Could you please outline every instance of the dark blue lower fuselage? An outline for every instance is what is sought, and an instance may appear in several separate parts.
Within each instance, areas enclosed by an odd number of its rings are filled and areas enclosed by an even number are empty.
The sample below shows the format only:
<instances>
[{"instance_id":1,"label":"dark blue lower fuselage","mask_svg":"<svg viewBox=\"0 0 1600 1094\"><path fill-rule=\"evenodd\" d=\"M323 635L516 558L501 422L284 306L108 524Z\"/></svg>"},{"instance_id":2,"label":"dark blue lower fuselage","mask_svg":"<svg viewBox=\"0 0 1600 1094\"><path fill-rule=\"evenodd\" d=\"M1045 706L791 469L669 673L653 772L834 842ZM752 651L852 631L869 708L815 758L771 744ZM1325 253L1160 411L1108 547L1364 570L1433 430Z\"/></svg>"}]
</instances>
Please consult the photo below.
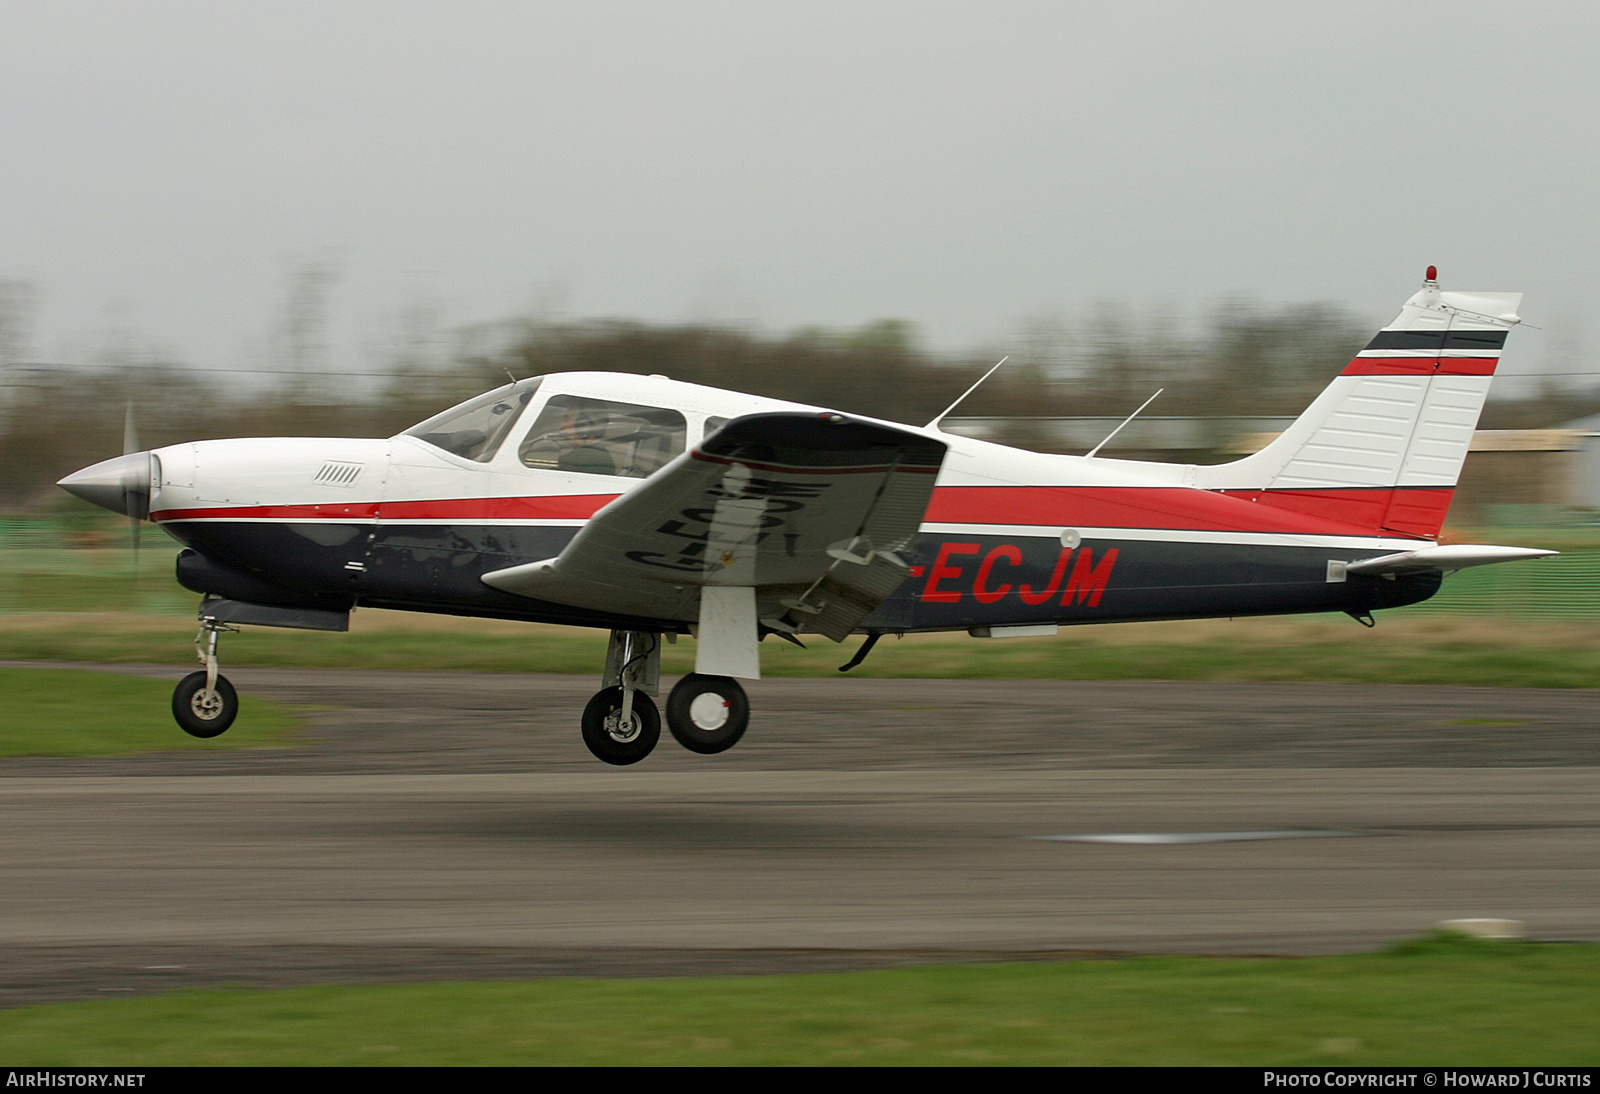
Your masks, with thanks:
<instances>
[{"instance_id":1,"label":"dark blue lower fuselage","mask_svg":"<svg viewBox=\"0 0 1600 1094\"><path fill-rule=\"evenodd\" d=\"M1055 537L924 532L909 551L910 577L857 628L863 631L951 630L983 626L1059 624L1339 611L1361 613L1423 601L1438 589L1439 574L1330 580L1330 564L1381 554L1370 545L1343 550L1335 546L1197 542L1172 539L1102 539L1067 549ZM320 608L372 607L611 628L684 630L683 622L624 617L520 597L483 585L481 574L558 555L578 530L572 526L403 525L181 521L162 525L193 550L180 556L179 579L187 588L257 603Z\"/></svg>"}]
</instances>

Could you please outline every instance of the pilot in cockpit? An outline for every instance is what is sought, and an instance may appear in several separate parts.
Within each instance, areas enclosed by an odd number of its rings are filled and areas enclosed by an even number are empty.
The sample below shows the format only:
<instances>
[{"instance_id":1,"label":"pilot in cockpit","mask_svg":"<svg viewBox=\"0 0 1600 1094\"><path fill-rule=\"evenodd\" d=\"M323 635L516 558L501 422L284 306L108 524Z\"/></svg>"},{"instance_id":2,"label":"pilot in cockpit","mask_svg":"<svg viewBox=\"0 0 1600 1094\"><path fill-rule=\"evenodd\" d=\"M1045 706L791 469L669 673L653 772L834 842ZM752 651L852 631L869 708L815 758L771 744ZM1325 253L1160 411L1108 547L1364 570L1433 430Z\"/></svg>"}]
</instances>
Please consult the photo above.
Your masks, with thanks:
<instances>
[{"instance_id":1,"label":"pilot in cockpit","mask_svg":"<svg viewBox=\"0 0 1600 1094\"><path fill-rule=\"evenodd\" d=\"M612 475L617 474L615 461L602 443L605 430L605 420L594 411L569 406L563 414L558 441L561 450L556 464L560 470L573 472Z\"/></svg>"}]
</instances>

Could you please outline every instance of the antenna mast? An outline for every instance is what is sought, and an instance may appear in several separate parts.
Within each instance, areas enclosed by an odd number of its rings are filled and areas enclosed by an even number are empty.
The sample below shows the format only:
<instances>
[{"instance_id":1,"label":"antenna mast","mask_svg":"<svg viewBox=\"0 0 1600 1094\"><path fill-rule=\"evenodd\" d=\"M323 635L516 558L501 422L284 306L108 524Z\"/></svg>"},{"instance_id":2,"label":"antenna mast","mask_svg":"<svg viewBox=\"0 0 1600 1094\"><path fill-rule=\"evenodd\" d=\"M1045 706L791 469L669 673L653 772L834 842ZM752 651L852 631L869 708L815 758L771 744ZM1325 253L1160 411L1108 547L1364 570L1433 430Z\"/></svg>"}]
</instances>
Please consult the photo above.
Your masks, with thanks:
<instances>
[{"instance_id":1,"label":"antenna mast","mask_svg":"<svg viewBox=\"0 0 1600 1094\"><path fill-rule=\"evenodd\" d=\"M1163 392L1164 388L1158 390L1143 403L1098 444L1086 454L1084 458L1092 458L1128 424Z\"/></svg>"},{"instance_id":2,"label":"antenna mast","mask_svg":"<svg viewBox=\"0 0 1600 1094\"><path fill-rule=\"evenodd\" d=\"M942 412L929 422L925 428L939 428L939 423L969 396L1009 359L1009 354L994 365L959 397Z\"/></svg>"}]
</instances>

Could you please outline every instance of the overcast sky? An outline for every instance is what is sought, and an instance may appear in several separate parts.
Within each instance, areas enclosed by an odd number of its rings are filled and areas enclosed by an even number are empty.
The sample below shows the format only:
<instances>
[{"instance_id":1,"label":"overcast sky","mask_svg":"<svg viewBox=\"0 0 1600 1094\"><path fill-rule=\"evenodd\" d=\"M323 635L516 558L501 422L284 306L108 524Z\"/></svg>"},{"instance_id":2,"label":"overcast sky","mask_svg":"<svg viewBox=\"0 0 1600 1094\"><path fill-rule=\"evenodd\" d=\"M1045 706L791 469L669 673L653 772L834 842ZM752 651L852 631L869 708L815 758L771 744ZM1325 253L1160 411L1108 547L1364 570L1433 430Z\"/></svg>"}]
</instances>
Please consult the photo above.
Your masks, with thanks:
<instances>
[{"instance_id":1,"label":"overcast sky","mask_svg":"<svg viewBox=\"0 0 1600 1094\"><path fill-rule=\"evenodd\" d=\"M290 270L321 261L338 274L329 299L333 366L361 369L410 301L439 300L453 325L525 315L737 322L773 332L904 317L939 351L1006 351L1028 318L1081 316L1099 300L1196 314L1223 295L1345 304L1376 324L1386 320L1434 262L1448 288L1526 291L1523 315L1546 329L1512 336L1511 369L1596 368L1574 347L1595 338L1600 5L1589 3L1029 3L471 2L23 2L0 3L0 276L37 283L41 294L33 357L84 357L112 330L126 330L197 367L258 365Z\"/></svg>"}]
</instances>

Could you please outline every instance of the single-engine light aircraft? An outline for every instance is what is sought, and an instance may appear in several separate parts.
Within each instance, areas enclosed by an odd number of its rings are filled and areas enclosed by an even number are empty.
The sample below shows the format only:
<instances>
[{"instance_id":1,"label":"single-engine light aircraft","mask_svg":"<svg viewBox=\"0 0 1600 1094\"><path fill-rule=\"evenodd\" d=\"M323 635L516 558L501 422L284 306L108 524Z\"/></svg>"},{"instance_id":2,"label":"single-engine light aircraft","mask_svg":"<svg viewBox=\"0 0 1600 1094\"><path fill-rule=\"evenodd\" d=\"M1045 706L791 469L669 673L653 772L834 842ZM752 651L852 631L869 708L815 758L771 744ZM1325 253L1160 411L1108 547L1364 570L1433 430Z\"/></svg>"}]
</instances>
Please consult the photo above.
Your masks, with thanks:
<instances>
[{"instance_id":1,"label":"single-engine light aircraft","mask_svg":"<svg viewBox=\"0 0 1600 1094\"><path fill-rule=\"evenodd\" d=\"M1440 544L1437 539L1521 294L1442 292L1431 266L1423 286L1288 429L1260 451L1228 464L1200 466L1036 453L923 428L649 376L578 372L523 379L452 408L388 439L231 439L172 445L101 462L60 481L64 489L106 508L157 523L182 543L176 579L201 596L197 650L203 667L177 685L173 713L187 733L215 737L234 721L238 698L218 669L217 635L247 624L343 631L355 606L593 626L611 631L601 685L581 716L583 741L599 760L620 766L643 760L659 741L658 672L662 639L697 638L695 669L666 698L668 730L686 749L709 755L731 748L745 732L750 709L739 679L758 679L761 640L866 636L849 669L886 633L965 630L979 638L1049 634L1079 623L1343 611L1370 625L1372 611L1426 600L1451 570L1554 553L1516 547Z\"/></svg>"}]
</instances>

